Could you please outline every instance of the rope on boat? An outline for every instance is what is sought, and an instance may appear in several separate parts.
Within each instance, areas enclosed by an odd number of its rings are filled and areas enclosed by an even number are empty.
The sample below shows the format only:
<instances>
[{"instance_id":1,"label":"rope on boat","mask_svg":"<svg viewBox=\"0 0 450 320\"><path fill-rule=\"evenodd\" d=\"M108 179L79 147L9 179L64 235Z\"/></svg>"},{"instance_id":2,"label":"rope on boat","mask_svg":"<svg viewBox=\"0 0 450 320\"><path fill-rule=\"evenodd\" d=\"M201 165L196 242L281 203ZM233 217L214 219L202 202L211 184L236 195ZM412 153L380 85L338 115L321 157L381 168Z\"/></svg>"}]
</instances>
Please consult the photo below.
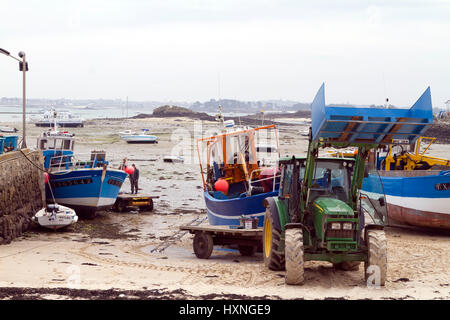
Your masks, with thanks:
<instances>
[{"instance_id":1,"label":"rope on boat","mask_svg":"<svg viewBox=\"0 0 450 320\"><path fill-rule=\"evenodd\" d=\"M19 150L30 163L34 166L41 171L45 173L49 173L37 165L30 159L27 156L20 148ZM54 203L56 203L52 189L50 182L49 180L48 184L51 194L52 198Z\"/></svg>"}]
</instances>

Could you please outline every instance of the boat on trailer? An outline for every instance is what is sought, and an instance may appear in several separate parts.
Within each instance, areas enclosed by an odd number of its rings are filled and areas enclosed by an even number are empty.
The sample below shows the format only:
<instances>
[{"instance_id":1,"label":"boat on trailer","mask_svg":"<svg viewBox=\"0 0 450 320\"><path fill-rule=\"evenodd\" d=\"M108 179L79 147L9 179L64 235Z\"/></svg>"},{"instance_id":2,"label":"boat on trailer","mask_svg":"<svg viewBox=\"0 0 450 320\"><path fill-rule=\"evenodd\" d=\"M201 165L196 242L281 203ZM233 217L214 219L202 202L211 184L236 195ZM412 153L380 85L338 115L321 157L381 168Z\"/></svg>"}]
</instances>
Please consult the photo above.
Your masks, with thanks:
<instances>
[{"instance_id":1,"label":"boat on trailer","mask_svg":"<svg viewBox=\"0 0 450 320\"><path fill-rule=\"evenodd\" d=\"M263 167L256 150L257 140L267 139L276 141L276 150L278 150L278 134L275 124L261 127L237 131L227 129L224 133L209 137L197 139L197 148L204 191L204 197L209 225L240 225L241 218L258 218L258 225L263 226L265 209L263 202L266 197L273 196L278 193L279 183L279 172L278 167ZM219 182L226 185L226 190L217 188ZM274 157L279 158L279 153L275 152Z\"/></svg>"},{"instance_id":2,"label":"boat on trailer","mask_svg":"<svg viewBox=\"0 0 450 320\"><path fill-rule=\"evenodd\" d=\"M43 152L44 160L44 167L49 175L49 180L45 187L46 191L46 198L48 203L57 203L75 209L77 213L93 218L99 210L105 210L111 208L115 202L121 187L127 176L123 170L113 169L109 167L109 163L106 159L106 153L102 151L92 151L90 155L90 159L79 159L74 154L74 145L75 141L74 136L66 131L63 132L56 130L45 132L37 139L37 148Z\"/></svg>"}]
</instances>

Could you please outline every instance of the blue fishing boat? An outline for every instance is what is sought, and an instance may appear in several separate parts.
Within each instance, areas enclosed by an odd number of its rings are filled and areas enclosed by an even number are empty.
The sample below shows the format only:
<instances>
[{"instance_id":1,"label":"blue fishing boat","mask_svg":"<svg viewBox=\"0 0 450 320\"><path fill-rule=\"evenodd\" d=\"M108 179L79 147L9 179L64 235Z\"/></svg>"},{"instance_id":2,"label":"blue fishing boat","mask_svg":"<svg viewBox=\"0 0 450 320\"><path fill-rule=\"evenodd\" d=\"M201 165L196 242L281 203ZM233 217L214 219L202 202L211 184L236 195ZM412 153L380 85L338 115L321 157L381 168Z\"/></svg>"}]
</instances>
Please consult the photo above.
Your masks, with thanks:
<instances>
[{"instance_id":1,"label":"blue fishing boat","mask_svg":"<svg viewBox=\"0 0 450 320\"><path fill-rule=\"evenodd\" d=\"M127 174L122 170L108 168L109 162L105 160L105 153L101 151L91 151L90 159L82 161L77 159L74 154L74 135L67 132L60 132L56 130L43 133L37 140L37 148L43 151L44 161L44 167L49 176L49 180L46 186L46 196L47 202L61 204L76 210L77 213L93 218L98 210L105 210L112 207L118 195L120 188L127 176Z\"/></svg>"},{"instance_id":2,"label":"blue fishing boat","mask_svg":"<svg viewBox=\"0 0 450 320\"><path fill-rule=\"evenodd\" d=\"M208 220L211 225L240 225L241 218L258 218L258 226L263 226L265 209L262 202L266 197L278 195L279 183L279 171L277 167L264 167L256 147L256 141L265 139L276 140L276 150L278 150L278 137L275 125L261 127L234 131L229 128L224 129L224 133L197 140L197 147L204 190L204 198ZM278 159L279 153L272 152L268 154Z\"/></svg>"},{"instance_id":3,"label":"blue fishing boat","mask_svg":"<svg viewBox=\"0 0 450 320\"><path fill-rule=\"evenodd\" d=\"M433 121L430 87L423 94L411 108L404 111L404 119L414 120L413 131L416 136L413 140L404 139L412 136L389 136L386 140L388 147L383 150L378 150L372 158L372 165L375 170L370 172L363 181L362 192L372 199L379 199L381 195L386 198L389 225L405 225L421 227L450 229L450 161L425 155L425 151L429 149L430 143L422 153L419 149L423 136ZM414 151L408 150L415 142Z\"/></svg>"}]
</instances>

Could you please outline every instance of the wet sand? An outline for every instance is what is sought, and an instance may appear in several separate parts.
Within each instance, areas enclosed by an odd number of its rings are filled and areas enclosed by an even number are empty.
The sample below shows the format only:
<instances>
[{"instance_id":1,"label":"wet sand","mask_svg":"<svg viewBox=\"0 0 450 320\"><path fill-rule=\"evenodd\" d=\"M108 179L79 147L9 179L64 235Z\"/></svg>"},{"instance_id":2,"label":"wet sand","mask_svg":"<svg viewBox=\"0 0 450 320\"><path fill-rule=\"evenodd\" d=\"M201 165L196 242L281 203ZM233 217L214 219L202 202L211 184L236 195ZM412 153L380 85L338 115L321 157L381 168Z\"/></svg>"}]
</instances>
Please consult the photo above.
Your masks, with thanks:
<instances>
[{"instance_id":1,"label":"wet sand","mask_svg":"<svg viewBox=\"0 0 450 320\"><path fill-rule=\"evenodd\" d=\"M322 299L331 298L354 299L450 299L450 233L394 228L387 228L388 254L388 271L386 287L381 289L370 289L365 286L363 268L353 272L334 270L331 264L322 262L306 262L305 284L301 286L287 286L284 282L284 271L268 271L264 266L261 252L252 257L242 257L236 250L227 250L217 247L209 260L196 259L192 249L192 235L187 234L178 242L161 253L149 253L152 249L178 230L179 226L205 215L198 163L163 163L162 156L170 154L177 142L172 135L175 130L193 135L195 121L187 119L159 119L154 118L122 121L105 120L91 121L83 128L68 129L76 134L76 153L88 153L92 150L105 150L108 158L113 158L112 166L118 165L125 156L140 169L140 192L159 196L152 212L129 211L125 213L103 212L94 220L82 220L70 228L53 232L37 226L9 244L0 246L0 299L216 299L220 298L231 299ZM282 155L304 154L307 146L306 138L298 134L305 128L291 125L280 125L280 149ZM117 133L125 129L138 129L148 128L161 139L156 145L128 144L120 140ZM430 154L442 157L450 157L449 145L433 145ZM28 125L28 146L34 146L37 136L43 129ZM214 128L216 123L202 122L202 129ZM122 191L130 192L128 179L122 187ZM195 148L191 143L191 155L196 157ZM19 129L21 124L11 124Z\"/></svg>"}]
</instances>

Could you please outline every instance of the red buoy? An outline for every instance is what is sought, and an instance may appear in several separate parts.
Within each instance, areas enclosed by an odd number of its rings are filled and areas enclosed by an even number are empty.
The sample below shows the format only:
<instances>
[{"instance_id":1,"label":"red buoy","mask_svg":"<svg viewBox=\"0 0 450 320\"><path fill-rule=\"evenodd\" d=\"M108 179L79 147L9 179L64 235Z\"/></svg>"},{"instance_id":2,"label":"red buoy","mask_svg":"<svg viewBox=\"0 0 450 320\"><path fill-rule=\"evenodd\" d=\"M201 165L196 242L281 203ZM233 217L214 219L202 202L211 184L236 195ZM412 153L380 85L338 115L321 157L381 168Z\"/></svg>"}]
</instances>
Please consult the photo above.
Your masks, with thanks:
<instances>
[{"instance_id":1,"label":"red buoy","mask_svg":"<svg viewBox=\"0 0 450 320\"><path fill-rule=\"evenodd\" d=\"M224 193L225 195L228 191L229 187L229 185L227 181L223 179L219 179L219 180L215 182L214 187L216 191L220 191Z\"/></svg>"},{"instance_id":2,"label":"red buoy","mask_svg":"<svg viewBox=\"0 0 450 320\"><path fill-rule=\"evenodd\" d=\"M125 172L131 175L132 173L133 175L134 169L135 171L134 167L130 166L126 166L124 170Z\"/></svg>"}]
</instances>

